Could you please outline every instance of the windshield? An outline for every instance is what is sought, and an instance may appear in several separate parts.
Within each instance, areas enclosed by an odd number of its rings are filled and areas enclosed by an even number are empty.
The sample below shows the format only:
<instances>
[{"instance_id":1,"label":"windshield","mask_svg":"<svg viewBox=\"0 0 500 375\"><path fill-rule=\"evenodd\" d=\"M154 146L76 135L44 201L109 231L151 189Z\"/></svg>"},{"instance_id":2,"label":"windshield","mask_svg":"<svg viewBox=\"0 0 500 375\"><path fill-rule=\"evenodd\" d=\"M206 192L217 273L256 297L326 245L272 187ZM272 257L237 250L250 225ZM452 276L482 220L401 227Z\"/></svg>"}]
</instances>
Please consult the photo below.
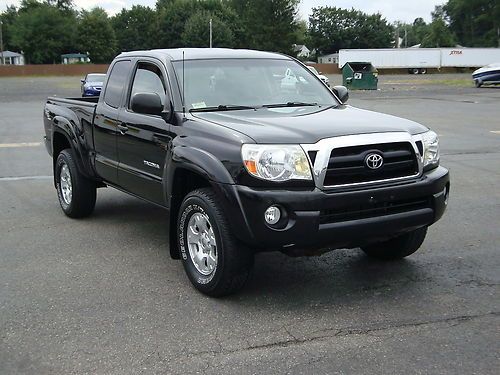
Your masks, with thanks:
<instances>
[{"instance_id":1,"label":"windshield","mask_svg":"<svg viewBox=\"0 0 500 375\"><path fill-rule=\"evenodd\" d=\"M104 80L105 74L89 74L87 77L86 81L89 82L103 82Z\"/></svg>"},{"instance_id":2,"label":"windshield","mask_svg":"<svg viewBox=\"0 0 500 375\"><path fill-rule=\"evenodd\" d=\"M330 106L339 104L331 93L310 71L294 61L279 59L208 59L206 60L188 60L184 62L185 68L184 81L186 110L201 110L208 108L229 109L234 108L257 107L279 105L297 106L304 105L313 105ZM183 88L183 61L175 61L174 65L181 92Z\"/></svg>"}]
</instances>

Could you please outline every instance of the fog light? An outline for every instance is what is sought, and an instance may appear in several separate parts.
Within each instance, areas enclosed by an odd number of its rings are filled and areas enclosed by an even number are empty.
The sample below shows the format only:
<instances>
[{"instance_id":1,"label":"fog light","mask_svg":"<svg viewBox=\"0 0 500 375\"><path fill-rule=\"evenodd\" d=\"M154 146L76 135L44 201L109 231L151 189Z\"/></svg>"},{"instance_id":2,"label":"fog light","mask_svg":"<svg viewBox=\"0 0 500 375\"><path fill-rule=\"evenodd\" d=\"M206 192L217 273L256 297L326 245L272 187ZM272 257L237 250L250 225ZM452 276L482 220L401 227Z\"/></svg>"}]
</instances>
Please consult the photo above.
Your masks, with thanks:
<instances>
[{"instance_id":1,"label":"fog light","mask_svg":"<svg viewBox=\"0 0 500 375\"><path fill-rule=\"evenodd\" d=\"M274 225L278 223L281 217L281 213L280 209L276 206L269 206L271 207L267 208L264 215L266 223L270 225Z\"/></svg>"}]
</instances>

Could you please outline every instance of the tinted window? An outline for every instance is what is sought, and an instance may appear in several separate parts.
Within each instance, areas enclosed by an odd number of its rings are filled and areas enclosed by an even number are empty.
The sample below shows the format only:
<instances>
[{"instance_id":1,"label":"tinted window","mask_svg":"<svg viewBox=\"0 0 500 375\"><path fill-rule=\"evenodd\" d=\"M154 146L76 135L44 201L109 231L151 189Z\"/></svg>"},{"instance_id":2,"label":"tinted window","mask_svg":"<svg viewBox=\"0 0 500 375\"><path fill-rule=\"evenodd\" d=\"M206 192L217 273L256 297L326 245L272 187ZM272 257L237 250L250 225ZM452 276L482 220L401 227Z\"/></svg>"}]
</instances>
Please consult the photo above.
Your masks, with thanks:
<instances>
[{"instance_id":1,"label":"tinted window","mask_svg":"<svg viewBox=\"0 0 500 375\"><path fill-rule=\"evenodd\" d=\"M112 107L117 108L119 107L122 94L127 82L128 75L131 63L130 61L118 61L114 66L111 73L106 87L104 99L105 103Z\"/></svg>"},{"instance_id":2,"label":"tinted window","mask_svg":"<svg viewBox=\"0 0 500 375\"><path fill-rule=\"evenodd\" d=\"M156 65L147 63L139 63L134 79L130 98L132 98L134 94L139 93L156 93L160 96L162 104L164 105L166 97L164 83L160 69Z\"/></svg>"}]
</instances>

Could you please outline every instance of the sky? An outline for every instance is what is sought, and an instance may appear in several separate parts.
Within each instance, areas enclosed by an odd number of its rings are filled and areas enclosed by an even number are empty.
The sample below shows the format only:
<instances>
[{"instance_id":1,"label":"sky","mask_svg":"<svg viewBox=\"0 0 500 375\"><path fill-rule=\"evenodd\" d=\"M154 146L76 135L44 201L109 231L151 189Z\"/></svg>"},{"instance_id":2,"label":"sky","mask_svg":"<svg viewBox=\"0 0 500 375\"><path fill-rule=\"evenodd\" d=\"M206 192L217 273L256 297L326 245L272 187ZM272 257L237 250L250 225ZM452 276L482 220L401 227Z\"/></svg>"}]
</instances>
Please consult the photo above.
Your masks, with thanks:
<instances>
[{"instance_id":1,"label":"sky","mask_svg":"<svg viewBox=\"0 0 500 375\"><path fill-rule=\"evenodd\" d=\"M435 6L446 2L446 0L421 0L415 1L393 0L308 0L302 0L299 9L299 14L303 19L307 19L313 7L322 6L334 6L342 8L353 8L358 9L370 14L379 12L390 22L398 21L411 22L417 17L421 17L428 22L431 20L431 11L433 11ZM136 4L145 5L154 7L157 0L144 0L140 1L134 0L74 0L75 4L81 8L89 9L96 6L99 6L105 9L111 14L117 14L123 7L128 8ZM0 11L5 10L6 6L11 4L18 5L21 0L0 0Z\"/></svg>"}]
</instances>

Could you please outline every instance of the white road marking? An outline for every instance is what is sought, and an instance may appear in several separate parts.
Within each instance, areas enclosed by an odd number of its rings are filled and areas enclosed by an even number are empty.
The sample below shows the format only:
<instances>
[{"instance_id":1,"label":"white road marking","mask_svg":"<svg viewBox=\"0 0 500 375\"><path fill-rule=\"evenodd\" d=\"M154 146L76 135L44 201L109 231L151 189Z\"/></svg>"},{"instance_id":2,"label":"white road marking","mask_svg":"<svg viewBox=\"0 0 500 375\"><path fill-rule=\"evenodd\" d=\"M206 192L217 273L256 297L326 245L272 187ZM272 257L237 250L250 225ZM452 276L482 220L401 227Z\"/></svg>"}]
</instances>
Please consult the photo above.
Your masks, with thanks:
<instances>
[{"instance_id":1,"label":"white road marking","mask_svg":"<svg viewBox=\"0 0 500 375\"><path fill-rule=\"evenodd\" d=\"M30 180L38 180L49 179L53 179L53 176L13 176L9 177L0 177L0 182L7 181L11 181Z\"/></svg>"},{"instance_id":2,"label":"white road marking","mask_svg":"<svg viewBox=\"0 0 500 375\"><path fill-rule=\"evenodd\" d=\"M496 134L500 134L500 131L489 131L492 133Z\"/></svg>"},{"instance_id":3,"label":"white road marking","mask_svg":"<svg viewBox=\"0 0 500 375\"><path fill-rule=\"evenodd\" d=\"M42 143L40 142L24 142L22 143L0 143L0 148L10 148L29 147L37 147L42 145Z\"/></svg>"}]
</instances>

